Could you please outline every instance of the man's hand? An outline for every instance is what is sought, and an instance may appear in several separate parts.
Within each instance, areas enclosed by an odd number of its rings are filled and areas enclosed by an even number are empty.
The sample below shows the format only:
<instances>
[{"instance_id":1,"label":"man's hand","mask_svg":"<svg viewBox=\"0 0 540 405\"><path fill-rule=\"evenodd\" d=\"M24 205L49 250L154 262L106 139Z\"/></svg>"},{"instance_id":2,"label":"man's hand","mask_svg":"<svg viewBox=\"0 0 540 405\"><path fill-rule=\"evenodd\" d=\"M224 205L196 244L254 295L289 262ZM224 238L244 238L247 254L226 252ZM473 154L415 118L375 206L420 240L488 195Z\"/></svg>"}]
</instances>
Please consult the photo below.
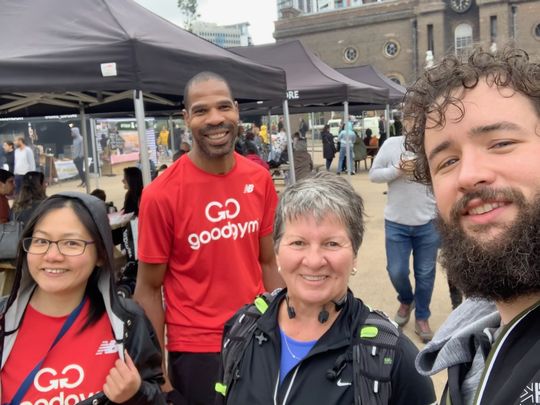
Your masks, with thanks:
<instances>
[{"instance_id":1,"label":"man's hand","mask_svg":"<svg viewBox=\"0 0 540 405\"><path fill-rule=\"evenodd\" d=\"M115 363L115 367L111 369L103 387L103 392L109 400L115 403L123 403L127 401L135 395L139 389L142 383L141 377L136 367L126 350L125 353L125 363L122 359L118 359Z\"/></svg>"}]
</instances>

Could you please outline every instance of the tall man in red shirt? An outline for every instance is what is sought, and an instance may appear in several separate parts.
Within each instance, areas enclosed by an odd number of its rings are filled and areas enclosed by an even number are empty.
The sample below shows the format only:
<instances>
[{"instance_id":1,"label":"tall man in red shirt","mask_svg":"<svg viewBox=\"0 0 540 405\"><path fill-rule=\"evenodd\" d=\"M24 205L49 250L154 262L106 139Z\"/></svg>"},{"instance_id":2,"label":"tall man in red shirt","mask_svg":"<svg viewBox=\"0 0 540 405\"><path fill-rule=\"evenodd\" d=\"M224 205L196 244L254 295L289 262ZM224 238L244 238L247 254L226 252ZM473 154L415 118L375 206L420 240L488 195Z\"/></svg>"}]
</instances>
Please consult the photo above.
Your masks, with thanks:
<instances>
[{"instance_id":1,"label":"tall man in red shirt","mask_svg":"<svg viewBox=\"0 0 540 405\"><path fill-rule=\"evenodd\" d=\"M283 284L277 269L271 237L277 195L268 171L234 152L239 117L238 108L227 83L222 77L210 72L203 72L192 78L186 86L184 93L184 118L193 136L193 149L179 159L165 172L150 184L143 193L139 216L139 266L135 298L142 305L153 324L162 343L164 339L164 326L167 325L167 348L169 352L169 372L170 382L189 404L212 404L215 398L214 385L217 380L220 361L219 354L224 323L244 304L252 301L256 295L264 290L271 290ZM168 383L162 388L166 391L173 389ZM163 285L165 309L164 311L161 290Z\"/></svg>"}]
</instances>

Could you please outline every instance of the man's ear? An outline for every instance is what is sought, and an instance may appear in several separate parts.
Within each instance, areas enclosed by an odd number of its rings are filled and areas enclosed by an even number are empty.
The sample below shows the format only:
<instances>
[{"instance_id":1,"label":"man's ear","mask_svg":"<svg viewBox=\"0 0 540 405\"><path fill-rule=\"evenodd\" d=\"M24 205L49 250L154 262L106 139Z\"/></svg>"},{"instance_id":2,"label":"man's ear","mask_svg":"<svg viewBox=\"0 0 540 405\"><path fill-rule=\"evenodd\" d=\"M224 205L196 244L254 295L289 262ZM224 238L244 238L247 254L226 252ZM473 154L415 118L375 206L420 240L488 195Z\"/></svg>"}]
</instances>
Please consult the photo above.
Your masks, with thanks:
<instances>
[{"instance_id":1,"label":"man's ear","mask_svg":"<svg viewBox=\"0 0 540 405\"><path fill-rule=\"evenodd\" d=\"M237 111L239 111L239 106L237 101L235 99L234 104L234 105Z\"/></svg>"},{"instance_id":2,"label":"man's ear","mask_svg":"<svg viewBox=\"0 0 540 405\"><path fill-rule=\"evenodd\" d=\"M182 112L183 118L184 116L184 121L187 123L189 120L189 112L185 109L183 109Z\"/></svg>"}]
</instances>

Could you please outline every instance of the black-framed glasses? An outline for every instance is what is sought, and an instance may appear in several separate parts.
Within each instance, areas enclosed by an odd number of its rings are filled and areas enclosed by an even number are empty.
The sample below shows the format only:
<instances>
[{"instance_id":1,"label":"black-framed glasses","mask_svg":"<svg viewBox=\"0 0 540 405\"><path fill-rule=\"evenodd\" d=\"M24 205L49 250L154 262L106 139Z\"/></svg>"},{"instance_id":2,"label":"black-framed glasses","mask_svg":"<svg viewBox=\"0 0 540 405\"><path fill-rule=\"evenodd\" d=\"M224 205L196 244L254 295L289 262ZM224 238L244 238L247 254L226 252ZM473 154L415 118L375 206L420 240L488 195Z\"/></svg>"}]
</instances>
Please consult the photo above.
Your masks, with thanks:
<instances>
[{"instance_id":1,"label":"black-framed glasses","mask_svg":"<svg viewBox=\"0 0 540 405\"><path fill-rule=\"evenodd\" d=\"M96 243L93 241L88 241L76 239L63 239L54 241L43 238L33 237L27 237L22 240L23 249L30 254L42 255L48 252L51 244L56 244L60 253L65 256L75 256L82 255L85 251L87 245Z\"/></svg>"}]
</instances>

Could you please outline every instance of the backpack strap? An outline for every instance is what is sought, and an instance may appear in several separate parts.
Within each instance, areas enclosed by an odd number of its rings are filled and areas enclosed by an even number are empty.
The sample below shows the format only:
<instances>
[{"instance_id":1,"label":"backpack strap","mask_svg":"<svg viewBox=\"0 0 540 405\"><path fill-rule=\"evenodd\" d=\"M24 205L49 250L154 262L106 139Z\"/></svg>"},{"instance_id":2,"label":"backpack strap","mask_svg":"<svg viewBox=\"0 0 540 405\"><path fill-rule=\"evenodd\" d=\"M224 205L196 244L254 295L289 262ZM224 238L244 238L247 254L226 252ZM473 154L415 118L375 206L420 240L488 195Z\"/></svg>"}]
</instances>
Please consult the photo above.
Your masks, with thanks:
<instances>
[{"instance_id":1,"label":"backpack strap","mask_svg":"<svg viewBox=\"0 0 540 405\"><path fill-rule=\"evenodd\" d=\"M352 340L353 379L355 394L355 405L385 405L389 404L392 392L391 377L399 335L399 329L383 312L371 310L364 322L359 328L355 328L355 335Z\"/></svg>"},{"instance_id":2,"label":"backpack strap","mask_svg":"<svg viewBox=\"0 0 540 405\"><path fill-rule=\"evenodd\" d=\"M239 378L238 372L240 363L246 348L252 339L257 329L257 322L261 315L265 313L269 306L281 289L277 289L272 293L265 292L257 297L252 304L244 305L226 326L223 338L221 355L223 380L215 384L215 391L226 397L231 383L235 379ZM260 336L255 336L260 345L267 339L261 332Z\"/></svg>"}]
</instances>

